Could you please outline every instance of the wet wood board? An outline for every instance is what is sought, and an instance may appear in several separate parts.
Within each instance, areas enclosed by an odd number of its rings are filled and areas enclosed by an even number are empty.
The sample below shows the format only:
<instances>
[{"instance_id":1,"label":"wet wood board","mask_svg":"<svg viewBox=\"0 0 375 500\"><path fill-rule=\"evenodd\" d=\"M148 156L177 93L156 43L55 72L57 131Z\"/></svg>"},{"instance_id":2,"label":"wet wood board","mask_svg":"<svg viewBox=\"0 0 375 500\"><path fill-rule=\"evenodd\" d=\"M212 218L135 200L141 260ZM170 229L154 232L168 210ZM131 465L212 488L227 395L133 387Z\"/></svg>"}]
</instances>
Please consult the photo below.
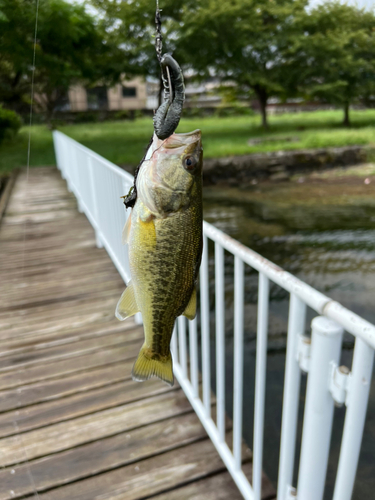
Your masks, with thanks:
<instances>
[{"instance_id":1,"label":"wet wood board","mask_svg":"<svg viewBox=\"0 0 375 500\"><path fill-rule=\"evenodd\" d=\"M238 499L242 497L178 384L171 388L155 379L141 384L131 381L131 367L142 343L143 331L132 319L120 324L114 317L114 310L124 284L104 249L96 249L93 229L83 214L78 213L74 197L69 193L57 170L50 168L32 168L28 178L23 171L18 176L0 227L0 500L23 498L86 500L186 499L205 500ZM275 499L275 491L265 475L263 481L263 499ZM244 446L244 472L251 478L251 452ZM228 444L232 438L228 421Z\"/></svg>"}]
</instances>

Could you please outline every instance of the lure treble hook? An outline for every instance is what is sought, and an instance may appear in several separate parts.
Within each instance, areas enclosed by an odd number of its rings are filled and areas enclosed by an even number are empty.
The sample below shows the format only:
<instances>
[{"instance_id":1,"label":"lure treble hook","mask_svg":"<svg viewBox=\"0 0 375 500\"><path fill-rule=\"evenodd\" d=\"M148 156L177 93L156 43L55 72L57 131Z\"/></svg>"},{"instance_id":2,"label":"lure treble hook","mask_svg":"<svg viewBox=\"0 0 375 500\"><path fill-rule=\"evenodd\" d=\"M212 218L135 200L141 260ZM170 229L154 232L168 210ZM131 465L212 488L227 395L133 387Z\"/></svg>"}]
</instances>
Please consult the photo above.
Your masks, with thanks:
<instances>
[{"instance_id":1,"label":"lure treble hook","mask_svg":"<svg viewBox=\"0 0 375 500\"><path fill-rule=\"evenodd\" d=\"M177 127L181 117L185 96L184 78L180 67L172 55L167 53L162 56L162 46L161 19L158 1L157 4L155 17L156 31L155 47L158 59L161 65L163 88L164 86L164 101L159 107L154 116L154 131L158 138L163 140L173 134Z\"/></svg>"},{"instance_id":2,"label":"lure treble hook","mask_svg":"<svg viewBox=\"0 0 375 500\"><path fill-rule=\"evenodd\" d=\"M154 129L156 134L159 139L165 139L172 135L176 129L180 120L182 112L185 96L184 82L182 72L178 64L170 54L164 54L161 59L162 74L162 78L164 89L164 101L159 107L154 116Z\"/></svg>"}]
</instances>

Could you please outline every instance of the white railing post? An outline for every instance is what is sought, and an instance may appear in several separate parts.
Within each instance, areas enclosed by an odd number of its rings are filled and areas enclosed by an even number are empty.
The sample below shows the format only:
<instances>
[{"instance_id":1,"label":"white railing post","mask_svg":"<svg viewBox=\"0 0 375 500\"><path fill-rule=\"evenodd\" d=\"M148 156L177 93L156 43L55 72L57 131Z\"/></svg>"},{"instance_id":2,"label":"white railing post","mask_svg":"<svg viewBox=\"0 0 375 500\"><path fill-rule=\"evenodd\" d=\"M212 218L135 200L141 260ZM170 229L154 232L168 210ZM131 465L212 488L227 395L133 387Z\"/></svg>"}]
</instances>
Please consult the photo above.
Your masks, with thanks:
<instances>
[{"instance_id":1,"label":"white railing post","mask_svg":"<svg viewBox=\"0 0 375 500\"><path fill-rule=\"evenodd\" d=\"M177 338L177 327L175 322L174 328L172 333L171 344L170 344L173 362L174 365L178 363L178 357Z\"/></svg>"},{"instance_id":2,"label":"white railing post","mask_svg":"<svg viewBox=\"0 0 375 500\"><path fill-rule=\"evenodd\" d=\"M244 301L244 264L242 260L236 256L234 270L234 368L233 399L233 452L236 470L241 470L242 460L242 423L243 401L243 335Z\"/></svg>"},{"instance_id":3,"label":"white railing post","mask_svg":"<svg viewBox=\"0 0 375 500\"><path fill-rule=\"evenodd\" d=\"M348 391L349 391L346 402L347 406L340 456L333 500L350 500L352 496L360 451L366 414L371 381L374 357L374 350L367 345L362 339L356 338L352 367Z\"/></svg>"},{"instance_id":4,"label":"white railing post","mask_svg":"<svg viewBox=\"0 0 375 500\"><path fill-rule=\"evenodd\" d=\"M207 237L203 236L203 250L200 274L201 309L201 337L202 359L202 371L203 393L203 403L208 417L211 417L211 382L210 378L211 374L210 367L210 319L209 296L209 279L208 256L208 241Z\"/></svg>"},{"instance_id":5,"label":"white railing post","mask_svg":"<svg viewBox=\"0 0 375 500\"><path fill-rule=\"evenodd\" d=\"M255 386L254 423L253 454L253 480L254 500L261 500L262 472L263 444L264 426L264 413L265 401L266 379L267 351L268 319L269 313L269 279L263 274L259 272L258 301L257 337L256 346L256 363Z\"/></svg>"},{"instance_id":6,"label":"white railing post","mask_svg":"<svg viewBox=\"0 0 375 500\"><path fill-rule=\"evenodd\" d=\"M88 163L90 180L90 186L92 194L93 206L93 213L95 220L96 225L95 229L96 245L98 248L102 248L103 246L100 236L100 231L99 212L97 196L95 184L94 168L92 163L92 159L89 155L88 159Z\"/></svg>"},{"instance_id":7,"label":"white railing post","mask_svg":"<svg viewBox=\"0 0 375 500\"><path fill-rule=\"evenodd\" d=\"M179 362L182 368L183 377L187 378L187 356L186 333L186 321L184 316L179 316L177 320L178 326L178 340L180 357Z\"/></svg>"},{"instance_id":8,"label":"white railing post","mask_svg":"<svg viewBox=\"0 0 375 500\"><path fill-rule=\"evenodd\" d=\"M221 441L224 442L225 438L225 334L224 313L225 309L224 294L225 290L224 275L224 249L219 243L215 243L215 299L216 333L216 395L217 417L217 425Z\"/></svg>"},{"instance_id":9,"label":"white railing post","mask_svg":"<svg viewBox=\"0 0 375 500\"><path fill-rule=\"evenodd\" d=\"M328 460L333 417L334 401L329 389L331 366L331 361L339 364L343 331L342 327L333 321L322 316L314 318L312 322L312 331L311 354L307 385L300 460L297 496L302 500L322 500L323 496Z\"/></svg>"},{"instance_id":10,"label":"white railing post","mask_svg":"<svg viewBox=\"0 0 375 500\"><path fill-rule=\"evenodd\" d=\"M199 397L199 386L198 363L198 351L197 328L197 320L195 317L193 321L189 321L189 340L190 362L190 377L193 390L194 397L197 398Z\"/></svg>"},{"instance_id":11,"label":"white railing post","mask_svg":"<svg viewBox=\"0 0 375 500\"><path fill-rule=\"evenodd\" d=\"M62 178L64 178L64 175L62 170L61 151L61 145L59 141L59 138L58 133L56 130L52 132L53 138L54 149L55 153L56 163L57 168L60 170Z\"/></svg>"},{"instance_id":12,"label":"white railing post","mask_svg":"<svg viewBox=\"0 0 375 500\"><path fill-rule=\"evenodd\" d=\"M286 500L288 488L292 486L295 453L299 398L301 373L297 357L298 339L300 335L304 334L306 317L306 304L295 295L291 294L290 299L286 359L283 400L282 423L279 465L277 499L279 500Z\"/></svg>"}]
</instances>

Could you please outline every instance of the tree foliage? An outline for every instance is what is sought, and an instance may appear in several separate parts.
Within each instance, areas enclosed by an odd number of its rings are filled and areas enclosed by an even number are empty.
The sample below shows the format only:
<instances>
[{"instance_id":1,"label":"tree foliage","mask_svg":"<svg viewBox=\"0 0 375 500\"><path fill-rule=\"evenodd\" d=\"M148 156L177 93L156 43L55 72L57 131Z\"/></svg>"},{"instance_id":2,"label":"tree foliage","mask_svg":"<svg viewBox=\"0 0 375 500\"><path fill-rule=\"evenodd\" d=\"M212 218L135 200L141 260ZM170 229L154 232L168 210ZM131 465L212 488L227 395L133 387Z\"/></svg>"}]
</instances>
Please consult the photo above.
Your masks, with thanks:
<instances>
[{"instance_id":1,"label":"tree foliage","mask_svg":"<svg viewBox=\"0 0 375 500\"><path fill-rule=\"evenodd\" d=\"M375 94L375 15L352 6L329 2L312 9L308 5L308 0L161 0L165 51L172 52L184 69L199 78L215 77L223 82L231 82L241 95L256 95L261 107L263 127L267 127L267 103L271 97L282 99L297 96L333 103L345 108L345 122L349 124L349 105L359 101L373 103ZM148 0L89 0L97 12L96 18L86 12L84 7L59 0L40 0L36 57L35 90L42 99L44 107L51 114L61 96L75 83L93 85L97 82L109 85L118 81L123 74L160 77L160 70L154 47L154 32L155 3ZM0 102L20 111L30 93L30 82L33 53L36 0L0 0Z\"/></svg>"},{"instance_id":2,"label":"tree foliage","mask_svg":"<svg viewBox=\"0 0 375 500\"><path fill-rule=\"evenodd\" d=\"M53 114L56 104L67 92L69 88L77 82L89 84L98 81L111 83L118 80L122 71L122 53L119 48L108 43L104 27L100 24L95 23L94 18L86 12L83 6L67 3L62 0L39 0L39 9L35 59L35 92L38 96L36 103L47 112L49 119ZM0 102L4 102L7 106L24 112L30 93L33 57L36 10L36 0L0 0Z\"/></svg>"},{"instance_id":3,"label":"tree foliage","mask_svg":"<svg viewBox=\"0 0 375 500\"><path fill-rule=\"evenodd\" d=\"M105 28L113 43L117 44L124 52L125 65L124 70L127 76L136 75L150 76L160 80L160 66L155 53L155 18L156 2L148 0L123 0L119 2L115 0L91 0L91 4L97 9L100 17L104 20ZM182 24L180 24L185 12L195 4L194 0L162 0L162 18L163 52L178 53L178 60L180 64L187 62L181 59L181 52L177 48L181 35Z\"/></svg>"},{"instance_id":4,"label":"tree foliage","mask_svg":"<svg viewBox=\"0 0 375 500\"><path fill-rule=\"evenodd\" d=\"M11 137L17 133L21 126L22 122L19 116L15 112L10 110L4 109L0 106L0 144L6 138Z\"/></svg>"},{"instance_id":5,"label":"tree foliage","mask_svg":"<svg viewBox=\"0 0 375 500\"><path fill-rule=\"evenodd\" d=\"M193 1L167 0L163 2L163 30L167 49L175 52L179 62L202 76L214 76L223 80L231 80L244 92L254 92L258 98L261 105L264 126L267 127L266 108L268 98L274 96L286 98L290 84L290 72L288 68L288 53L292 38L300 35L296 19L304 11L308 0L268 0L199 0ZM159 70L153 46L153 40L155 7L153 3L145 0L132 1L125 0L119 4L114 0L92 0L93 4L104 12L112 29L115 25L119 40L123 39L133 67L145 74L158 75Z\"/></svg>"},{"instance_id":6,"label":"tree foliage","mask_svg":"<svg viewBox=\"0 0 375 500\"><path fill-rule=\"evenodd\" d=\"M375 14L354 7L336 2L327 2L310 11L301 21L301 26L304 36L296 39L293 49L298 77L298 83L301 95L342 106L344 110L344 124L349 126L349 105L368 98L375 93Z\"/></svg>"}]
</instances>

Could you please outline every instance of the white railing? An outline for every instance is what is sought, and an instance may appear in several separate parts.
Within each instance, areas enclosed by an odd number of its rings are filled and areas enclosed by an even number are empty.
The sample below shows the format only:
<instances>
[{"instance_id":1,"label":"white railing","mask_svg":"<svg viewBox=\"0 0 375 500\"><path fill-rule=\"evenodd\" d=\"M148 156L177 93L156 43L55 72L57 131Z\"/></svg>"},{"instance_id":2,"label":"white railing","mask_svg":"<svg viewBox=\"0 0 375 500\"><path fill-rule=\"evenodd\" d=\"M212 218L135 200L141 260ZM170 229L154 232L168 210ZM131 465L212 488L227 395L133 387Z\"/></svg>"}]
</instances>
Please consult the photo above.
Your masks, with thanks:
<instances>
[{"instance_id":1,"label":"white railing","mask_svg":"<svg viewBox=\"0 0 375 500\"><path fill-rule=\"evenodd\" d=\"M200 305L197 319L188 323L184 317L178 317L172 343L175 375L245 499L260 500L263 451L269 297L270 281L277 284L290 294L280 453L277 495L278 500L322 500L329 454L334 404L347 406L340 455L333 500L349 500L352 496L364 426L371 381L375 344L375 326L366 321L204 221L204 247L200 276ZM127 216L120 197L128 192L133 182L132 176L95 153L59 132L54 132L54 142L58 166L70 189L77 197L79 209L86 214L96 233L97 245L105 247L125 282L129 279L128 251L121 244L121 232ZM251 485L242 469L243 383L244 287L245 265L259 272L254 420L253 463ZM229 405L225 400L225 366L226 360L224 275L225 267L225 251L234 256L234 331L233 436L232 448L226 444L225 412ZM301 372L308 372L302 439L297 488L293 488L293 478ZM344 330L356 337L351 371L339 366L342 340ZM216 418L212 418L210 349L211 339L216 342ZM215 286L213 291L215 299L215 330L210 334L213 319L210 314L209 270L214 267ZM306 311L307 305L320 315L313 320L311 337L305 336ZM209 259L209 240L214 241L214 258ZM201 384L199 380L200 364L202 375Z\"/></svg>"}]
</instances>

